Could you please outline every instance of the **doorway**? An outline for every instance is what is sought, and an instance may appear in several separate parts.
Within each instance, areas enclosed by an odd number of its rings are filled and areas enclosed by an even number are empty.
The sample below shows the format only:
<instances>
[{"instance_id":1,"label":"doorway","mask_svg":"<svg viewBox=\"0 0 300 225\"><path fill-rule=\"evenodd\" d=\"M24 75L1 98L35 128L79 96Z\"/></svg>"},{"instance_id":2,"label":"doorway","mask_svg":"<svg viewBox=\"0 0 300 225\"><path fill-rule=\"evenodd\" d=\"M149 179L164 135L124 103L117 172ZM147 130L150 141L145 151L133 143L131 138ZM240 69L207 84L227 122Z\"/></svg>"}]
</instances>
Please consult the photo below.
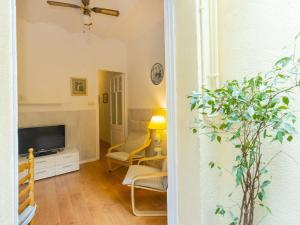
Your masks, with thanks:
<instances>
[{"instance_id":1,"label":"doorway","mask_svg":"<svg viewBox=\"0 0 300 225\"><path fill-rule=\"evenodd\" d=\"M175 187L175 186L172 186L170 189L172 188L173 189L173 187ZM172 183L176 183L173 180ZM169 216L172 217L172 215L173 213ZM168 64L171 64L169 61ZM172 110L172 108L168 110ZM91 106L93 103L91 103ZM174 164L175 164L175 161L174 161ZM170 41L169 39L168 41ZM171 66L170 65L168 67ZM110 98L109 98L110 101ZM175 199L174 199L175 202ZM171 15L171 13L170 14ZM16 104L16 102L15 103ZM123 121L125 121L123 120ZM170 4L171 4L171 3ZM171 7L170 8L171 8ZM170 47L170 46L169 46ZM169 49L170 50L170 49ZM169 54L168 54L169 55ZM170 58L171 58L171 57ZM170 59L169 59L170 60ZM173 65L172 65L173 66ZM169 68L170 69L170 68ZM170 71L170 70L169 70ZM170 103L169 103L170 104ZM110 121L110 120L109 120ZM173 157L172 157L173 158ZM16 160L17 161L17 160Z\"/></svg>"},{"instance_id":2,"label":"doorway","mask_svg":"<svg viewBox=\"0 0 300 225\"><path fill-rule=\"evenodd\" d=\"M125 116L126 112L125 108L126 106L125 101L126 97L125 84L125 76L123 73L103 70L100 70L98 76L98 88L99 92L98 96L99 102L99 136L100 146L109 146L117 144L123 142L125 138L125 129L126 121Z\"/></svg>"}]
</instances>

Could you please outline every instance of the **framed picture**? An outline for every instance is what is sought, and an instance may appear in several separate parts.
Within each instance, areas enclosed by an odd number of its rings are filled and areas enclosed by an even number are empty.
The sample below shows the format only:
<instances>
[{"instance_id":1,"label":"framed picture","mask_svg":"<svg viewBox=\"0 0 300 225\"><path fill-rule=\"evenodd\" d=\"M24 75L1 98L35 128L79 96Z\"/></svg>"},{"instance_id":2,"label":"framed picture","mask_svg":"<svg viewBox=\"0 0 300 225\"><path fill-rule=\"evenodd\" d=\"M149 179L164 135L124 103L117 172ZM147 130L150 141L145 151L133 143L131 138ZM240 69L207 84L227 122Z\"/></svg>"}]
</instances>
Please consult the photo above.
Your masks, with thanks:
<instances>
[{"instance_id":1,"label":"framed picture","mask_svg":"<svg viewBox=\"0 0 300 225\"><path fill-rule=\"evenodd\" d=\"M108 93L104 93L103 96L103 103L108 103L108 98L109 100L108 96Z\"/></svg>"},{"instance_id":2,"label":"framed picture","mask_svg":"<svg viewBox=\"0 0 300 225\"><path fill-rule=\"evenodd\" d=\"M86 96L87 94L87 79L83 78L71 78L71 95L74 96Z\"/></svg>"}]
</instances>

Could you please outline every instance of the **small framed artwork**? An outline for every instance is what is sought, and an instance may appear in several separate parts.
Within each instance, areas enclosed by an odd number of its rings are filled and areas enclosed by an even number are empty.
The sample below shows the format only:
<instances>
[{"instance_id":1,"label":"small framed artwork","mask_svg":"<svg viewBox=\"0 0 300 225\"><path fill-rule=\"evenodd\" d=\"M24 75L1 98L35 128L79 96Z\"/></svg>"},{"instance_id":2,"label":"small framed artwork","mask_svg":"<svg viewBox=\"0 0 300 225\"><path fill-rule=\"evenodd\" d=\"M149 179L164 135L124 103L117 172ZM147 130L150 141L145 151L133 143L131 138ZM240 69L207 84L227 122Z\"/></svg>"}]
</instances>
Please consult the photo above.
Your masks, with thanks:
<instances>
[{"instance_id":1,"label":"small framed artwork","mask_svg":"<svg viewBox=\"0 0 300 225\"><path fill-rule=\"evenodd\" d=\"M108 96L108 93L104 93L103 96L103 103L108 103L108 98L109 100Z\"/></svg>"},{"instance_id":2,"label":"small framed artwork","mask_svg":"<svg viewBox=\"0 0 300 225\"><path fill-rule=\"evenodd\" d=\"M86 96L87 94L87 79L83 78L71 78L71 95L74 96Z\"/></svg>"}]
</instances>

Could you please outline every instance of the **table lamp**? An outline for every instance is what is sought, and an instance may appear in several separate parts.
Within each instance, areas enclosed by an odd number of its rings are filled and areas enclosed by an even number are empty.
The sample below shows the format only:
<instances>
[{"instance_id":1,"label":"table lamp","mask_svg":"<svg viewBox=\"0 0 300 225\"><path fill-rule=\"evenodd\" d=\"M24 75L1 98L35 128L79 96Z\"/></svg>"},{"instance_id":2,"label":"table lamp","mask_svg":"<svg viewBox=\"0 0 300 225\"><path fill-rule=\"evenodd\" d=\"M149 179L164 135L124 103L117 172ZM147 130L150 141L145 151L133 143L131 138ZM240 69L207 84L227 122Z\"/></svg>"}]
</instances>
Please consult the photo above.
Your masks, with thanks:
<instances>
[{"instance_id":1,"label":"table lamp","mask_svg":"<svg viewBox=\"0 0 300 225\"><path fill-rule=\"evenodd\" d=\"M161 131L166 129L166 121L164 117L162 116L152 116L151 120L149 124L148 129L153 130L155 131L154 142L154 149L156 152L158 157L159 156L161 155L162 148L161 147Z\"/></svg>"}]
</instances>

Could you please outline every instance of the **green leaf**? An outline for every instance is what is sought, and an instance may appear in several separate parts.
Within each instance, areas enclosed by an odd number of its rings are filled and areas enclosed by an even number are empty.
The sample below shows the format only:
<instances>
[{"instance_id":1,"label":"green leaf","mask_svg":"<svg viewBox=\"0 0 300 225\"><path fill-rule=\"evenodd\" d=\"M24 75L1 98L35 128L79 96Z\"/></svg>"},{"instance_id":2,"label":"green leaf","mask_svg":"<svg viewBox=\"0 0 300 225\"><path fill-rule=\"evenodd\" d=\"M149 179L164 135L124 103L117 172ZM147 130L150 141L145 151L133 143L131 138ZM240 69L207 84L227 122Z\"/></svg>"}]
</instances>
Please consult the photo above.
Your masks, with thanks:
<instances>
[{"instance_id":1,"label":"green leaf","mask_svg":"<svg viewBox=\"0 0 300 225\"><path fill-rule=\"evenodd\" d=\"M262 189L266 188L270 183L271 185L271 181L270 180L266 180L266 182L265 180L261 186Z\"/></svg>"},{"instance_id":2,"label":"green leaf","mask_svg":"<svg viewBox=\"0 0 300 225\"><path fill-rule=\"evenodd\" d=\"M288 123L284 123L283 126L284 130L288 132L290 134L296 133L296 131L294 127Z\"/></svg>"},{"instance_id":3,"label":"green leaf","mask_svg":"<svg viewBox=\"0 0 300 225\"><path fill-rule=\"evenodd\" d=\"M267 206L265 206L265 207L270 214L272 214L272 213L271 209Z\"/></svg>"},{"instance_id":4,"label":"green leaf","mask_svg":"<svg viewBox=\"0 0 300 225\"><path fill-rule=\"evenodd\" d=\"M289 98L285 96L282 98L283 104L284 102L287 106L289 103Z\"/></svg>"},{"instance_id":5,"label":"green leaf","mask_svg":"<svg viewBox=\"0 0 300 225\"><path fill-rule=\"evenodd\" d=\"M220 215L224 216L226 212L224 208L222 207L224 206L217 206L217 210L216 208L215 213L216 215Z\"/></svg>"},{"instance_id":6,"label":"green leaf","mask_svg":"<svg viewBox=\"0 0 300 225\"><path fill-rule=\"evenodd\" d=\"M209 164L210 168L212 168L216 165L215 164L212 160Z\"/></svg>"},{"instance_id":7,"label":"green leaf","mask_svg":"<svg viewBox=\"0 0 300 225\"><path fill-rule=\"evenodd\" d=\"M236 157L236 161L239 161L243 158L239 155L237 156Z\"/></svg>"},{"instance_id":8,"label":"green leaf","mask_svg":"<svg viewBox=\"0 0 300 225\"><path fill-rule=\"evenodd\" d=\"M259 192L258 195L259 200L262 201L263 201L264 197L264 193L263 192Z\"/></svg>"},{"instance_id":9,"label":"green leaf","mask_svg":"<svg viewBox=\"0 0 300 225\"><path fill-rule=\"evenodd\" d=\"M264 174L268 173L268 170L264 167L265 168L261 169L260 174Z\"/></svg>"},{"instance_id":10,"label":"green leaf","mask_svg":"<svg viewBox=\"0 0 300 225\"><path fill-rule=\"evenodd\" d=\"M235 216L233 212L231 211L229 211L230 217L232 221L231 224L235 224L236 225L238 221L239 218Z\"/></svg>"},{"instance_id":11,"label":"green leaf","mask_svg":"<svg viewBox=\"0 0 300 225\"><path fill-rule=\"evenodd\" d=\"M193 128L192 131L193 133L197 133L197 129L195 128Z\"/></svg>"},{"instance_id":12,"label":"green leaf","mask_svg":"<svg viewBox=\"0 0 300 225\"><path fill-rule=\"evenodd\" d=\"M290 142L294 139L293 138L292 136L288 136L287 140Z\"/></svg>"},{"instance_id":13,"label":"green leaf","mask_svg":"<svg viewBox=\"0 0 300 225\"><path fill-rule=\"evenodd\" d=\"M288 109L288 107L283 105L279 107L279 109L284 110Z\"/></svg>"},{"instance_id":14,"label":"green leaf","mask_svg":"<svg viewBox=\"0 0 300 225\"><path fill-rule=\"evenodd\" d=\"M211 141L214 141L216 139L216 135L217 134L213 133L210 138Z\"/></svg>"},{"instance_id":15,"label":"green leaf","mask_svg":"<svg viewBox=\"0 0 300 225\"><path fill-rule=\"evenodd\" d=\"M267 136L267 130L265 129L263 133L263 138L266 138Z\"/></svg>"},{"instance_id":16,"label":"green leaf","mask_svg":"<svg viewBox=\"0 0 300 225\"><path fill-rule=\"evenodd\" d=\"M222 140L221 136L217 136L217 140L220 144L221 142L221 138Z\"/></svg>"},{"instance_id":17,"label":"green leaf","mask_svg":"<svg viewBox=\"0 0 300 225\"><path fill-rule=\"evenodd\" d=\"M278 131L276 135L275 140L278 140L281 144L283 141L284 132L280 131Z\"/></svg>"},{"instance_id":18,"label":"green leaf","mask_svg":"<svg viewBox=\"0 0 300 225\"><path fill-rule=\"evenodd\" d=\"M283 58L282 58L275 63L275 67L279 67L282 68L286 66L291 60L291 57L285 57Z\"/></svg>"},{"instance_id":19,"label":"green leaf","mask_svg":"<svg viewBox=\"0 0 300 225\"><path fill-rule=\"evenodd\" d=\"M194 103L191 103L191 111L193 111L194 110L196 106L196 102L192 102Z\"/></svg>"},{"instance_id":20,"label":"green leaf","mask_svg":"<svg viewBox=\"0 0 300 225\"><path fill-rule=\"evenodd\" d=\"M229 125L226 123L222 123L219 128L219 129L223 130Z\"/></svg>"},{"instance_id":21,"label":"green leaf","mask_svg":"<svg viewBox=\"0 0 300 225\"><path fill-rule=\"evenodd\" d=\"M236 173L236 183L238 187L242 182L243 176L243 169L240 167L238 167Z\"/></svg>"},{"instance_id":22,"label":"green leaf","mask_svg":"<svg viewBox=\"0 0 300 225\"><path fill-rule=\"evenodd\" d=\"M282 74L277 74L278 77L284 79L286 78L286 76Z\"/></svg>"}]
</instances>

